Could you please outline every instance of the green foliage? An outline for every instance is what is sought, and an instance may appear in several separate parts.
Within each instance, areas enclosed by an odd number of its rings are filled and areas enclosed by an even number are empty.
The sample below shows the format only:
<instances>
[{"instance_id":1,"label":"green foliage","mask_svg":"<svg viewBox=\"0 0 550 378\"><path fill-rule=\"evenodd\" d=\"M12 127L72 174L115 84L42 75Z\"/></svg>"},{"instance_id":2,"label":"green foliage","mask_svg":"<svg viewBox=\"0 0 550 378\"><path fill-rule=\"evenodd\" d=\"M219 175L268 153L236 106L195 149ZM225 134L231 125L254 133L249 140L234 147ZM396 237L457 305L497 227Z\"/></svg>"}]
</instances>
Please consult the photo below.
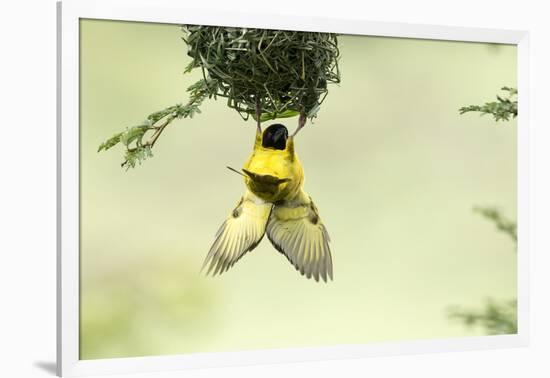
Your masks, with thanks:
<instances>
[{"instance_id":1,"label":"green foliage","mask_svg":"<svg viewBox=\"0 0 550 378\"><path fill-rule=\"evenodd\" d=\"M487 219L493 222L498 230L504 233L510 237L517 244L517 226L516 222L514 222L504 217L497 208L491 207L474 207L474 211L480 214Z\"/></svg>"},{"instance_id":2,"label":"green foliage","mask_svg":"<svg viewBox=\"0 0 550 378\"><path fill-rule=\"evenodd\" d=\"M486 300L483 308L478 310L472 309L464 309L459 306L453 306L449 308L448 313L449 318L457 320L469 327L477 326L482 328L488 335L501 334L517 334L517 300L515 299L504 301L497 301L490 298ZM511 238L517 246L517 224L503 216L499 210L493 207L474 207L474 212L478 213L495 225L498 231L502 232Z\"/></svg>"},{"instance_id":3,"label":"green foliage","mask_svg":"<svg viewBox=\"0 0 550 378\"><path fill-rule=\"evenodd\" d=\"M507 95L504 97L497 95L497 102L488 102L481 106L477 105L472 105L460 108L459 111L461 115L468 112L480 112L481 115L490 114L494 117L495 121L507 121L511 118L516 118L518 113L517 104L518 106L517 95L517 89L510 87L502 87L501 90L506 91Z\"/></svg>"},{"instance_id":4,"label":"green foliage","mask_svg":"<svg viewBox=\"0 0 550 378\"><path fill-rule=\"evenodd\" d=\"M211 91L212 81L200 80L186 89L191 97L186 105L178 104L150 114L141 124L127 128L124 132L118 133L113 136L99 146L98 152L108 150L116 145L120 143L126 148L124 161L121 165L127 169L132 168L141 163L148 158L153 157L152 148L165 128L176 119L185 118L191 118L196 114L201 112L199 107L204 99L210 96ZM148 132L151 136L146 139Z\"/></svg>"},{"instance_id":5,"label":"green foliage","mask_svg":"<svg viewBox=\"0 0 550 378\"><path fill-rule=\"evenodd\" d=\"M502 334L517 334L517 300L499 301L492 299L487 299L484 307L480 310L466 310L459 307L454 307L449 309L449 317L458 320L467 326L471 327L478 326L483 328L487 334L491 335Z\"/></svg>"},{"instance_id":6,"label":"green foliage","mask_svg":"<svg viewBox=\"0 0 550 378\"><path fill-rule=\"evenodd\" d=\"M336 35L328 33L299 32L241 28L185 25L181 28L185 34L184 40L188 48L188 55L193 59L184 72L200 67L204 78L187 88L190 98L187 104L172 106L149 115L143 123L116 134L99 146L98 152L107 150L121 143L126 149L123 167L132 168L152 156L152 148L163 131L174 119L191 118L200 111L199 107L205 98L226 97L228 107L235 109L246 120L251 116L261 122L277 118L293 117L298 115L311 118L315 117L328 92L327 84L341 82L338 64L339 52Z\"/></svg>"}]
</instances>

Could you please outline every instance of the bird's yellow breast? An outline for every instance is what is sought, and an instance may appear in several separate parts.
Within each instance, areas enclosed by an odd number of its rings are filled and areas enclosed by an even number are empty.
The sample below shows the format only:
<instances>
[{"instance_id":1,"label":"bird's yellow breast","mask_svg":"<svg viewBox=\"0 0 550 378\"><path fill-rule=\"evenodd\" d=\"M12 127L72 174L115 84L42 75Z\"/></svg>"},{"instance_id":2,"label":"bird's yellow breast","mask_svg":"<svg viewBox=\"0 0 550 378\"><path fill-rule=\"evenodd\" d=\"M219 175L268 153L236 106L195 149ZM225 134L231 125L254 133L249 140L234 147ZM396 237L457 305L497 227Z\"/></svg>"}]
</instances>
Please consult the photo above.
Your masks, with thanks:
<instances>
[{"instance_id":1,"label":"bird's yellow breast","mask_svg":"<svg viewBox=\"0 0 550 378\"><path fill-rule=\"evenodd\" d=\"M245 179L245 183L250 190L259 197L268 202L274 202L291 199L298 195L304 181L304 173L300 162L294 150L294 142L292 137L287 140L287 145L284 150L280 150L269 148L264 148L261 144L261 136L257 136L253 151L243 168L258 175L268 175L276 177L280 179L289 179L289 181L278 184L270 184L260 183L247 177Z\"/></svg>"}]
</instances>

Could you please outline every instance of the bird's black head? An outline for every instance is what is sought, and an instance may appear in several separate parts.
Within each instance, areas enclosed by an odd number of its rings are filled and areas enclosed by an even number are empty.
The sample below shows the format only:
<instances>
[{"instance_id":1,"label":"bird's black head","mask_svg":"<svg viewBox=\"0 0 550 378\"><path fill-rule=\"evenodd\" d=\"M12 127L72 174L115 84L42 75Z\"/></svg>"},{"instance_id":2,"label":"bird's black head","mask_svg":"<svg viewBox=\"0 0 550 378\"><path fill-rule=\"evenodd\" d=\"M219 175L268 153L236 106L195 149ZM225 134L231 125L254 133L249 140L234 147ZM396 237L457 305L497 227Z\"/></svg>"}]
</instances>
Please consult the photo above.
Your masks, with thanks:
<instances>
[{"instance_id":1,"label":"bird's black head","mask_svg":"<svg viewBox=\"0 0 550 378\"><path fill-rule=\"evenodd\" d=\"M288 130L284 125L280 124L273 124L268 127L263 133L262 146L265 148L270 148L274 149L283 150L286 148L286 142L288 138Z\"/></svg>"}]
</instances>

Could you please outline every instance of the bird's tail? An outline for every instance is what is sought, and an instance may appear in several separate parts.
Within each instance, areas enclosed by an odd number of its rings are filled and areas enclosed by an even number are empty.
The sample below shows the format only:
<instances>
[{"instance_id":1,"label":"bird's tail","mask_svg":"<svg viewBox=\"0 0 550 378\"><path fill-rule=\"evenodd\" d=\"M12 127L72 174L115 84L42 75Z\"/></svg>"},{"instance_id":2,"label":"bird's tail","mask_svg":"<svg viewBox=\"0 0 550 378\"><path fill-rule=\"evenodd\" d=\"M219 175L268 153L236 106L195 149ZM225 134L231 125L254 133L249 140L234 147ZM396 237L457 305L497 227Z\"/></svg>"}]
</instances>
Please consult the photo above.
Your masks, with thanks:
<instances>
[{"instance_id":1,"label":"bird's tail","mask_svg":"<svg viewBox=\"0 0 550 378\"><path fill-rule=\"evenodd\" d=\"M275 185L281 184L284 183L291 181L291 179L289 178L281 178L271 175L266 174L264 175L255 173L247 170L243 168L242 170L251 180L262 184Z\"/></svg>"},{"instance_id":2,"label":"bird's tail","mask_svg":"<svg viewBox=\"0 0 550 378\"><path fill-rule=\"evenodd\" d=\"M250 178L251 180L261 184L276 185L291 181L291 178L279 178L275 176L271 175L264 175L255 173L250 171L243 168L242 171L244 174L237 170L231 167L227 166L228 169L242 176Z\"/></svg>"}]
</instances>

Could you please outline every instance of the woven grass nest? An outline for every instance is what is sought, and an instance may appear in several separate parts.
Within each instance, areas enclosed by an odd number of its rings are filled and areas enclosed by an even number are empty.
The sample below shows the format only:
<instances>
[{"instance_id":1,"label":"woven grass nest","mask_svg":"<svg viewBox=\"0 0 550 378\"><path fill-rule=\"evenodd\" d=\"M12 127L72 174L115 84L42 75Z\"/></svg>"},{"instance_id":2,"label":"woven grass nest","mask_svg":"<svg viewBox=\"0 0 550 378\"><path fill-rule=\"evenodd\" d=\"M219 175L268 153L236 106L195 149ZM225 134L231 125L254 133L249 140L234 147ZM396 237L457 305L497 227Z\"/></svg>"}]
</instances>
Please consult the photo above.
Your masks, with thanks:
<instances>
[{"instance_id":1,"label":"woven grass nest","mask_svg":"<svg viewBox=\"0 0 550 378\"><path fill-rule=\"evenodd\" d=\"M330 33L288 31L227 27L198 26L186 25L182 27L185 35L183 38L188 47L188 55L193 59L185 71L200 67L203 72L204 80L209 81L210 96L227 98L227 105L236 110L246 119L251 115L255 118L259 106L262 121L270 119L295 116L302 112L309 118L314 118L328 92L328 83L340 83L340 74L338 66L339 51L336 34Z\"/></svg>"}]
</instances>

